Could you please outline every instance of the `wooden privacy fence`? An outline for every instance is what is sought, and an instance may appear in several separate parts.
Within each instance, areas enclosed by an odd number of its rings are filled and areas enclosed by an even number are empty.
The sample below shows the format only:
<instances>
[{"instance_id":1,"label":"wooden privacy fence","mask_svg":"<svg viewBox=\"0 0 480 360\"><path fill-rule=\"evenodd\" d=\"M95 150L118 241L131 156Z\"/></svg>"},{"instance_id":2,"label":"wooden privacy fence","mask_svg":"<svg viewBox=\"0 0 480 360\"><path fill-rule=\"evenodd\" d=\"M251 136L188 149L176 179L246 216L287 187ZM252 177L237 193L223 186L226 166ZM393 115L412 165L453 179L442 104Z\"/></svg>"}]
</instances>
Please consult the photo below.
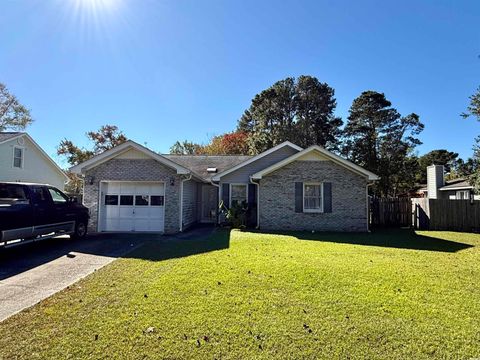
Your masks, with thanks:
<instances>
[{"instance_id":1,"label":"wooden privacy fence","mask_svg":"<svg viewBox=\"0 0 480 360\"><path fill-rule=\"evenodd\" d=\"M412 216L412 207L410 198L370 198L370 202L369 206L370 210L370 224L374 227L407 227L411 226Z\"/></svg>"},{"instance_id":2,"label":"wooden privacy fence","mask_svg":"<svg viewBox=\"0 0 480 360\"><path fill-rule=\"evenodd\" d=\"M448 230L470 232L480 232L480 201L437 199L412 199L412 221L414 228L419 229L442 230Z\"/></svg>"}]
</instances>

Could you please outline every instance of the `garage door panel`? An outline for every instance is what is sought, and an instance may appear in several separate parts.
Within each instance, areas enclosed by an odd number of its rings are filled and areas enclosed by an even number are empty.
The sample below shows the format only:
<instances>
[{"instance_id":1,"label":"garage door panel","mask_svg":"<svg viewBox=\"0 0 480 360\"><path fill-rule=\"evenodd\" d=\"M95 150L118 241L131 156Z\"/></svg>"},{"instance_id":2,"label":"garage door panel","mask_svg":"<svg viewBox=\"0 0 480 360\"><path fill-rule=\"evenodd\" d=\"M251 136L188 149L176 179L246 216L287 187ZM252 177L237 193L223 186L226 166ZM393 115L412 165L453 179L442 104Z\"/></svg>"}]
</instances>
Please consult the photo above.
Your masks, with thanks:
<instances>
[{"instance_id":1,"label":"garage door panel","mask_svg":"<svg viewBox=\"0 0 480 360\"><path fill-rule=\"evenodd\" d=\"M119 182L113 182L109 183L104 183L102 207L104 221L103 231L164 231L164 191L165 187L163 183ZM105 205L105 196L110 195L109 205ZM118 194L118 204L111 198ZM153 206L151 200L151 196L154 196Z\"/></svg>"}]
</instances>

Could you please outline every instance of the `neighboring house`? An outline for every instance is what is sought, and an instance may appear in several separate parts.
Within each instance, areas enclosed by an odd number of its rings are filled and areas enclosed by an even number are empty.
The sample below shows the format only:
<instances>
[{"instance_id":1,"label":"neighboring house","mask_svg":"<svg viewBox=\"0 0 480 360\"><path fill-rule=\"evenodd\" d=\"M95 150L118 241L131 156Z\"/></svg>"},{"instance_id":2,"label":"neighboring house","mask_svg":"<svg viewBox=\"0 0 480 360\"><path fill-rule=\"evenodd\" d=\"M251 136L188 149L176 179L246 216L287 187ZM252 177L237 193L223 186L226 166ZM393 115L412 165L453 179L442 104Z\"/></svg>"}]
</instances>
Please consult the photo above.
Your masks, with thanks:
<instances>
[{"instance_id":1,"label":"neighboring house","mask_svg":"<svg viewBox=\"0 0 480 360\"><path fill-rule=\"evenodd\" d=\"M427 185L419 190L424 196L433 199L467 200L468 200L472 197L476 200L480 200L480 195L475 194L473 186L469 183L467 179L460 178L446 181L444 179L444 165L432 165L427 168Z\"/></svg>"},{"instance_id":2,"label":"neighboring house","mask_svg":"<svg viewBox=\"0 0 480 360\"><path fill-rule=\"evenodd\" d=\"M221 221L218 212L219 204L229 207L234 203L247 202L250 213L250 224L265 230L368 231L368 219L367 188L371 182L378 179L376 175L318 146L303 149L289 142L285 142L256 156L207 156L185 155L160 155L133 141L128 141L70 169L84 177L84 203L91 211L90 231L149 231L171 233L182 231L194 223Z\"/></svg>"},{"instance_id":3,"label":"neighboring house","mask_svg":"<svg viewBox=\"0 0 480 360\"><path fill-rule=\"evenodd\" d=\"M68 180L67 176L59 167L41 148L27 133L17 132L0 132L0 181L21 182L28 182L49 184L63 190L65 184Z\"/></svg>"}]
</instances>

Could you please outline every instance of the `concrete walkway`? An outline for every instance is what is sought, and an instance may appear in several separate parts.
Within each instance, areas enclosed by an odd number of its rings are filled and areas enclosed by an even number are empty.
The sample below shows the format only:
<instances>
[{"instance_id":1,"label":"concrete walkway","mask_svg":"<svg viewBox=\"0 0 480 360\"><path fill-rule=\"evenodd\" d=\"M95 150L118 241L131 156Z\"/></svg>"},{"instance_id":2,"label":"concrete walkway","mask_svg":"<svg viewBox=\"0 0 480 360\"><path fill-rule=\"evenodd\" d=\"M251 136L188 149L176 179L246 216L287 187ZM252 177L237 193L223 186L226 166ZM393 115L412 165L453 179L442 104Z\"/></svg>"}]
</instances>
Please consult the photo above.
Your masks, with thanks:
<instances>
[{"instance_id":1,"label":"concrete walkway","mask_svg":"<svg viewBox=\"0 0 480 360\"><path fill-rule=\"evenodd\" d=\"M72 240L67 237L51 239L7 249L0 249L0 322L22 310L35 304L70 285L116 259L126 254L147 240L159 235L133 235L103 234L90 236L83 240Z\"/></svg>"}]
</instances>

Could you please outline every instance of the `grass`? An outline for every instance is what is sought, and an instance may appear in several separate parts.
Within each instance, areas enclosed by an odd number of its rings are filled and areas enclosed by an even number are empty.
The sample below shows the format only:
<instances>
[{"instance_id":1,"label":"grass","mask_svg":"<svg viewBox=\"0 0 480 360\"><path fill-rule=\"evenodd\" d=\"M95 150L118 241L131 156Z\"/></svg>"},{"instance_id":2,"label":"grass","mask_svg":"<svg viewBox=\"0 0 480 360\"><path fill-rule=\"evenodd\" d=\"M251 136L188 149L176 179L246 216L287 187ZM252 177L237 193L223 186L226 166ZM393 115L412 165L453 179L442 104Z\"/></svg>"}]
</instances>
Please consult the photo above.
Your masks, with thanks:
<instances>
[{"instance_id":1,"label":"grass","mask_svg":"<svg viewBox=\"0 0 480 360\"><path fill-rule=\"evenodd\" d=\"M255 358L440 358L480 358L480 235L448 232L414 232L406 231L383 231L371 234L321 234L293 233L289 235L218 231L206 239L150 242L127 257L120 259L67 289L0 323L0 358L43 359L65 358L172 358L238 359Z\"/></svg>"}]
</instances>

